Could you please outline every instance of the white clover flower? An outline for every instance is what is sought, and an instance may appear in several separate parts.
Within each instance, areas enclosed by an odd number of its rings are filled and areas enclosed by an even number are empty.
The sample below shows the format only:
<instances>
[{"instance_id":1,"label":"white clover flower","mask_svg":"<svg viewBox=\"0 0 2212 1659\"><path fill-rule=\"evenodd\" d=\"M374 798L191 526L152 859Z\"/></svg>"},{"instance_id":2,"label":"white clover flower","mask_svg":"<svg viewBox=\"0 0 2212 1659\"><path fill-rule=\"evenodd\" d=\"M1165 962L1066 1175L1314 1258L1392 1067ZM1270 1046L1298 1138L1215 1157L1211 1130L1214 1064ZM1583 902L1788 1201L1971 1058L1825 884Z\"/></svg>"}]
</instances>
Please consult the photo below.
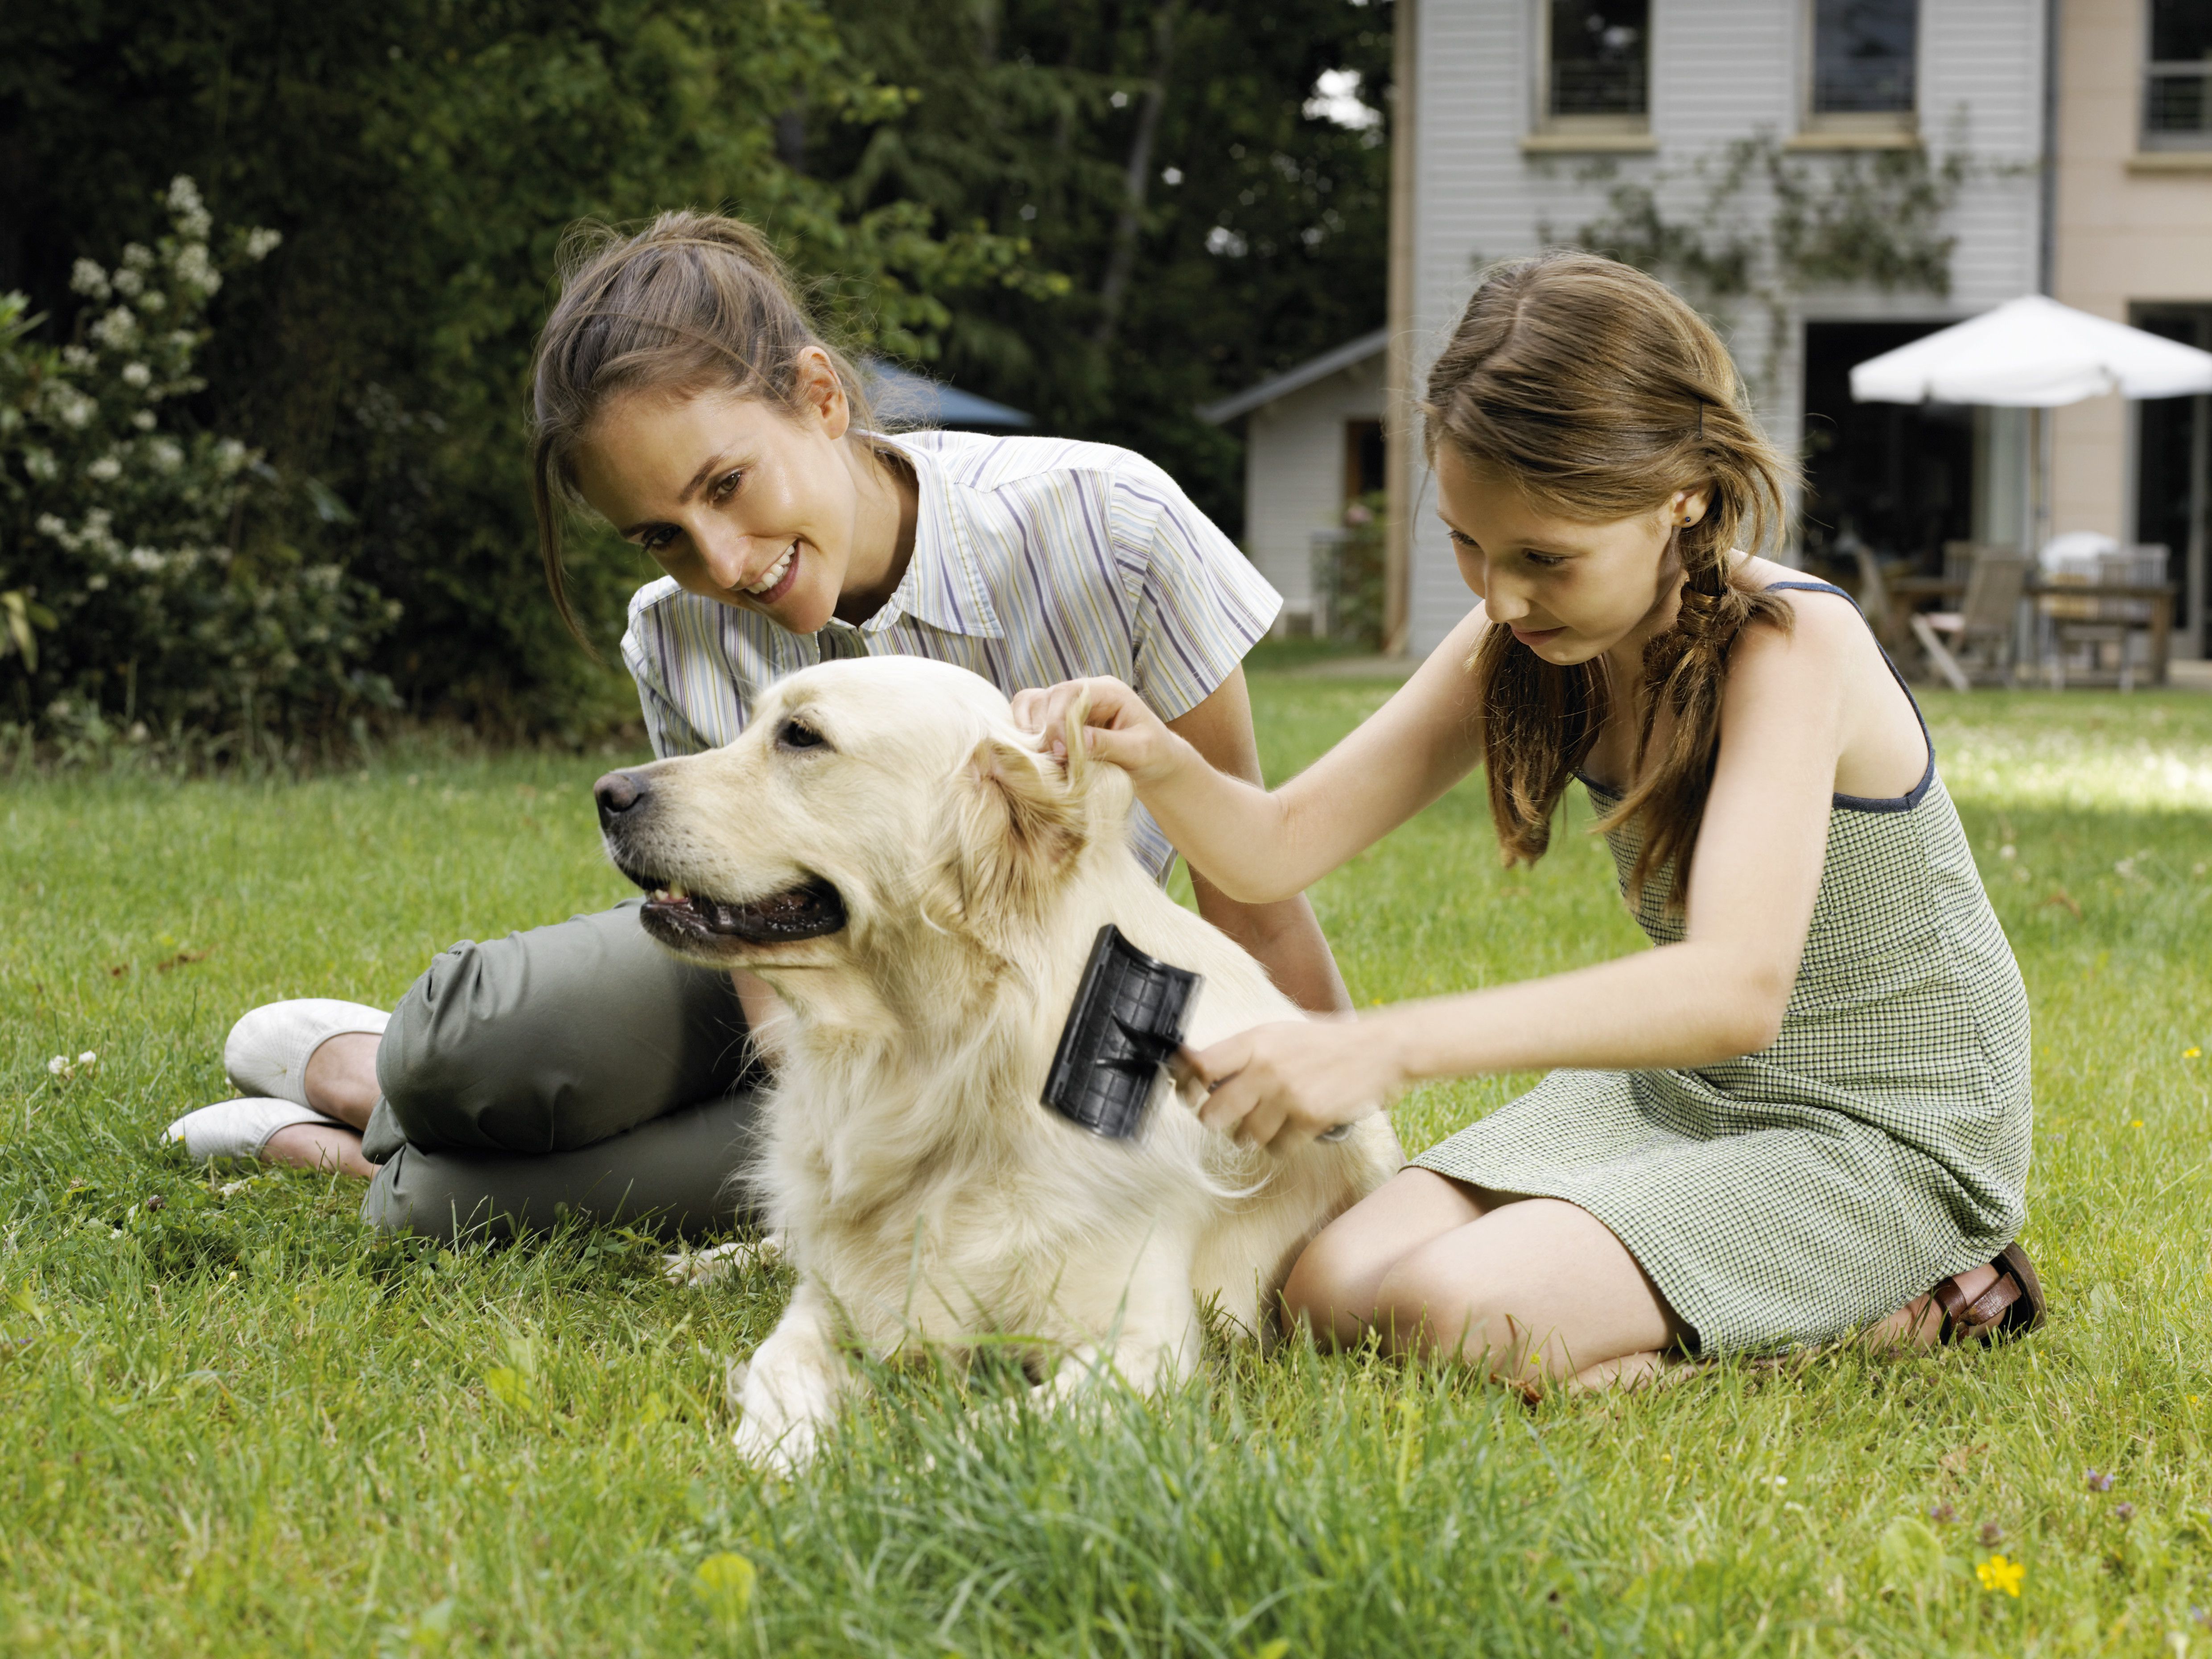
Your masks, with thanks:
<instances>
[{"instance_id":1,"label":"white clover flower","mask_svg":"<svg viewBox=\"0 0 2212 1659\"><path fill-rule=\"evenodd\" d=\"M122 466L118 459L113 454L103 455L85 467L86 476L100 482L111 482L121 475Z\"/></svg>"},{"instance_id":2,"label":"white clover flower","mask_svg":"<svg viewBox=\"0 0 2212 1659\"><path fill-rule=\"evenodd\" d=\"M145 281L142 273L126 267L117 271L112 279L112 286L116 293L130 297L139 294L144 289Z\"/></svg>"},{"instance_id":3,"label":"white clover flower","mask_svg":"<svg viewBox=\"0 0 2212 1659\"><path fill-rule=\"evenodd\" d=\"M139 331L137 318L127 307L117 307L107 313L93 325L89 331L94 338L101 344L113 349L124 349L134 342Z\"/></svg>"},{"instance_id":4,"label":"white clover flower","mask_svg":"<svg viewBox=\"0 0 2212 1659\"><path fill-rule=\"evenodd\" d=\"M245 252L249 259L258 262L265 258L283 240L282 233L272 228L258 228L248 231L245 240Z\"/></svg>"},{"instance_id":5,"label":"white clover flower","mask_svg":"<svg viewBox=\"0 0 2212 1659\"><path fill-rule=\"evenodd\" d=\"M60 1076L65 1075L70 1067L66 1056L58 1054L51 1057L46 1065L46 1069L51 1075Z\"/></svg>"},{"instance_id":6,"label":"white clover flower","mask_svg":"<svg viewBox=\"0 0 2212 1659\"><path fill-rule=\"evenodd\" d=\"M179 280L211 296L222 285L222 276L212 266L204 241L193 240L186 243L177 252L173 268Z\"/></svg>"},{"instance_id":7,"label":"white clover flower","mask_svg":"<svg viewBox=\"0 0 2212 1659\"><path fill-rule=\"evenodd\" d=\"M50 482L57 477L59 466L51 451L33 446L26 449L22 457L25 472L35 481Z\"/></svg>"},{"instance_id":8,"label":"white clover flower","mask_svg":"<svg viewBox=\"0 0 2212 1659\"><path fill-rule=\"evenodd\" d=\"M123 268L141 271L151 270L155 264L155 255L149 248L135 242L126 245L122 256Z\"/></svg>"},{"instance_id":9,"label":"white clover flower","mask_svg":"<svg viewBox=\"0 0 2212 1659\"><path fill-rule=\"evenodd\" d=\"M89 1066L96 1063L98 1057L96 1051L87 1050L77 1055L77 1064L82 1066Z\"/></svg>"},{"instance_id":10,"label":"white clover flower","mask_svg":"<svg viewBox=\"0 0 2212 1659\"><path fill-rule=\"evenodd\" d=\"M135 388L145 388L151 381L151 372L148 365L143 362L134 362L125 365L120 372L120 377L125 383Z\"/></svg>"},{"instance_id":11,"label":"white clover flower","mask_svg":"<svg viewBox=\"0 0 2212 1659\"><path fill-rule=\"evenodd\" d=\"M141 410L133 414L131 418L131 425L143 432L152 432L157 424L156 417L151 410Z\"/></svg>"},{"instance_id":12,"label":"white clover flower","mask_svg":"<svg viewBox=\"0 0 2212 1659\"><path fill-rule=\"evenodd\" d=\"M163 438L152 441L147 447L148 456L158 470L166 473L175 471L182 463L184 453L180 445L170 439Z\"/></svg>"},{"instance_id":13,"label":"white clover flower","mask_svg":"<svg viewBox=\"0 0 2212 1659\"><path fill-rule=\"evenodd\" d=\"M106 272L97 264L88 258L78 258L72 266L70 285L73 291L88 296L95 301L104 301L110 295L110 280Z\"/></svg>"}]
</instances>

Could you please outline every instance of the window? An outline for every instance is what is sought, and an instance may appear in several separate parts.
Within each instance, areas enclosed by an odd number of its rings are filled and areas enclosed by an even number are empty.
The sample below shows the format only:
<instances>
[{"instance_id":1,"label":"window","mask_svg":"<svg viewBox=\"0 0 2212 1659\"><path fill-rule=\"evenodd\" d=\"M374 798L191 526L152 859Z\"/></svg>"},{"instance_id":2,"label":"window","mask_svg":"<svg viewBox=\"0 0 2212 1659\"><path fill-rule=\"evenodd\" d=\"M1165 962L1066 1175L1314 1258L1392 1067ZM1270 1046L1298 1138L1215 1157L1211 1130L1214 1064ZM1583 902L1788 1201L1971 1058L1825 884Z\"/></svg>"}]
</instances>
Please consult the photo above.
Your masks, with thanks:
<instances>
[{"instance_id":1,"label":"window","mask_svg":"<svg viewBox=\"0 0 2212 1659\"><path fill-rule=\"evenodd\" d=\"M1812 39L1808 131L1837 132L1911 131L1916 103L1917 0L1812 0Z\"/></svg>"},{"instance_id":2,"label":"window","mask_svg":"<svg viewBox=\"0 0 2212 1659\"><path fill-rule=\"evenodd\" d=\"M1648 85L1650 0L1546 0L1547 40L1541 95L1545 126L1554 131L1641 133L1648 129Z\"/></svg>"},{"instance_id":3,"label":"window","mask_svg":"<svg viewBox=\"0 0 2212 1659\"><path fill-rule=\"evenodd\" d=\"M2150 0L2142 141L2145 149L2212 149L2212 0Z\"/></svg>"}]
</instances>

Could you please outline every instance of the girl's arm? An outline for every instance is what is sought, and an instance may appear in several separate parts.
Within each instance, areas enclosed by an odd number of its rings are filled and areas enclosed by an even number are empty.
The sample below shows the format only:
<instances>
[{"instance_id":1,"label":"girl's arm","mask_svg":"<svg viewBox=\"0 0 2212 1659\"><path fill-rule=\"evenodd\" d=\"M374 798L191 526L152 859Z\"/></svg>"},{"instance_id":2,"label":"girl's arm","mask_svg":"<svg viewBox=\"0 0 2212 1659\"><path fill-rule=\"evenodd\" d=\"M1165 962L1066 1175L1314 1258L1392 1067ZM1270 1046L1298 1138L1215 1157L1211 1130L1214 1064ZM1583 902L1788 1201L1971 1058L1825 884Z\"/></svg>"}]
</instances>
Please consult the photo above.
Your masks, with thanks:
<instances>
[{"instance_id":1,"label":"girl's arm","mask_svg":"<svg viewBox=\"0 0 2212 1659\"><path fill-rule=\"evenodd\" d=\"M1820 878L1835 775L1844 738L1843 697L1856 619L1799 605L1793 635L1753 627L1736 642L1723 698L1721 751L1690 873L1684 941L1574 972L1390 1009L1345 1024L1274 1024L1255 1028L1189 1058L1199 1081L1217 1086L1200 1109L1208 1125L1255 1143L1286 1146L1380 1108L1402 1086L1422 1079L1558 1067L1694 1067L1759 1050L1772 1041L1789 1001Z\"/></svg>"},{"instance_id":2,"label":"girl's arm","mask_svg":"<svg viewBox=\"0 0 2212 1659\"><path fill-rule=\"evenodd\" d=\"M1272 903L1249 903L1231 897L1193 868L1193 885L1200 913L1263 964L1278 987L1308 1012L1328 1014L1349 1012L1351 1000L1310 904L1303 894ZM1213 769L1259 787L1262 782L1248 690L1242 669L1237 668L1198 705L1166 724L1169 730L1188 743Z\"/></svg>"},{"instance_id":3,"label":"girl's arm","mask_svg":"<svg viewBox=\"0 0 2212 1659\"><path fill-rule=\"evenodd\" d=\"M1016 696L1015 716L1064 754L1065 724L1077 706L1087 707L1085 739L1091 755L1122 767L1133 777L1139 796L1194 872L1222 893L1247 905L1265 906L1291 897L1432 802L1469 769L1479 757L1480 735L1465 666L1487 623L1479 605L1385 706L1307 770L1274 793L1211 767L1194 746L1159 720L1130 688L1114 679L1084 679Z\"/></svg>"}]
</instances>

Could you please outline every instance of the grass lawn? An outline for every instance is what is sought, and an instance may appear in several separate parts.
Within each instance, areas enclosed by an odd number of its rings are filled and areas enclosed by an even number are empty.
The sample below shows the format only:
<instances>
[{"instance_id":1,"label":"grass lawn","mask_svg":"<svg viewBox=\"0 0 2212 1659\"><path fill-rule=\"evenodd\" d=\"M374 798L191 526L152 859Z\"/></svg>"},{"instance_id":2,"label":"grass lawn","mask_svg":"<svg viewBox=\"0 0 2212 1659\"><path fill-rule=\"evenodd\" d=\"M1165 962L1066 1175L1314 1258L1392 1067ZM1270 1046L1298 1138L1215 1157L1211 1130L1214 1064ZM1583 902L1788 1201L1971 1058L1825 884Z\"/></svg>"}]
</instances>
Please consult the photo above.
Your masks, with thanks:
<instances>
[{"instance_id":1,"label":"grass lawn","mask_svg":"<svg viewBox=\"0 0 2212 1659\"><path fill-rule=\"evenodd\" d=\"M765 1334L789 1287L770 1270L705 1291L664 1284L647 1243L617 1235L458 1254L370 1239L342 1182L271 1174L228 1191L155 1146L162 1123L223 1093L219 1045L232 1018L260 1000L316 992L388 1004L451 939L546 921L622 895L599 855L586 788L605 761L393 755L360 773L298 783L0 778L0 1647L21 1653L930 1653L1261 1656L1491 1653L2212 1653L2212 1282L2202 1227L2212 1163L2212 697L2076 694L1929 698L1940 755L2033 999L2039 1113L2027 1235L2055 1310L2046 1331L2006 1351L1874 1361L1849 1351L1719 1367L1658 1395L1516 1404L1466 1379L1355 1358L1219 1353L1192 1388L1151 1407L1105 1399L1054 1419L967 1413L1009 1378L891 1376L802 1480L763 1481L727 1454L723 1366ZM1465 787L1316 890L1321 915L1363 1005L1549 972L1639 947L1596 844L1572 833L1534 870L1500 871L1476 790ZM1380 702L1382 685L1264 675L1255 684L1270 770L1293 769ZM1398 1109L1407 1146L1423 1146L1506 1097L1519 1079L1430 1088ZM1993 1557L2025 1569L2009 1595ZM98 1057L51 1075L50 1055Z\"/></svg>"}]
</instances>

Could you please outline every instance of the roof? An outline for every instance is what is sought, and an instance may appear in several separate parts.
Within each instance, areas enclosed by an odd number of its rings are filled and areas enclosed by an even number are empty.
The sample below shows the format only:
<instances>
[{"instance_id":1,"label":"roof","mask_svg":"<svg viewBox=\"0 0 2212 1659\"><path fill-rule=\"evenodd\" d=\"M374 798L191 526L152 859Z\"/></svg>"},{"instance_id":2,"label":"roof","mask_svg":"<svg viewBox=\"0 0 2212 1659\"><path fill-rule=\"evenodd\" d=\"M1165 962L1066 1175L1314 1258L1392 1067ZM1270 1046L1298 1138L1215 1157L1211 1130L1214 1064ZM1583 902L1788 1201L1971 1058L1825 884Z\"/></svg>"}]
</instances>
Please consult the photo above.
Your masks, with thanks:
<instances>
[{"instance_id":1,"label":"roof","mask_svg":"<svg viewBox=\"0 0 2212 1659\"><path fill-rule=\"evenodd\" d=\"M1228 398L1197 407L1196 414L1207 423L1221 425L1338 372L1364 362L1386 350L1390 331L1387 326L1367 333Z\"/></svg>"},{"instance_id":2,"label":"roof","mask_svg":"<svg viewBox=\"0 0 2212 1659\"><path fill-rule=\"evenodd\" d=\"M1033 418L1024 411L926 378L881 359L867 358L861 366L878 416L892 424L968 429L980 428L1030 428Z\"/></svg>"}]
</instances>

